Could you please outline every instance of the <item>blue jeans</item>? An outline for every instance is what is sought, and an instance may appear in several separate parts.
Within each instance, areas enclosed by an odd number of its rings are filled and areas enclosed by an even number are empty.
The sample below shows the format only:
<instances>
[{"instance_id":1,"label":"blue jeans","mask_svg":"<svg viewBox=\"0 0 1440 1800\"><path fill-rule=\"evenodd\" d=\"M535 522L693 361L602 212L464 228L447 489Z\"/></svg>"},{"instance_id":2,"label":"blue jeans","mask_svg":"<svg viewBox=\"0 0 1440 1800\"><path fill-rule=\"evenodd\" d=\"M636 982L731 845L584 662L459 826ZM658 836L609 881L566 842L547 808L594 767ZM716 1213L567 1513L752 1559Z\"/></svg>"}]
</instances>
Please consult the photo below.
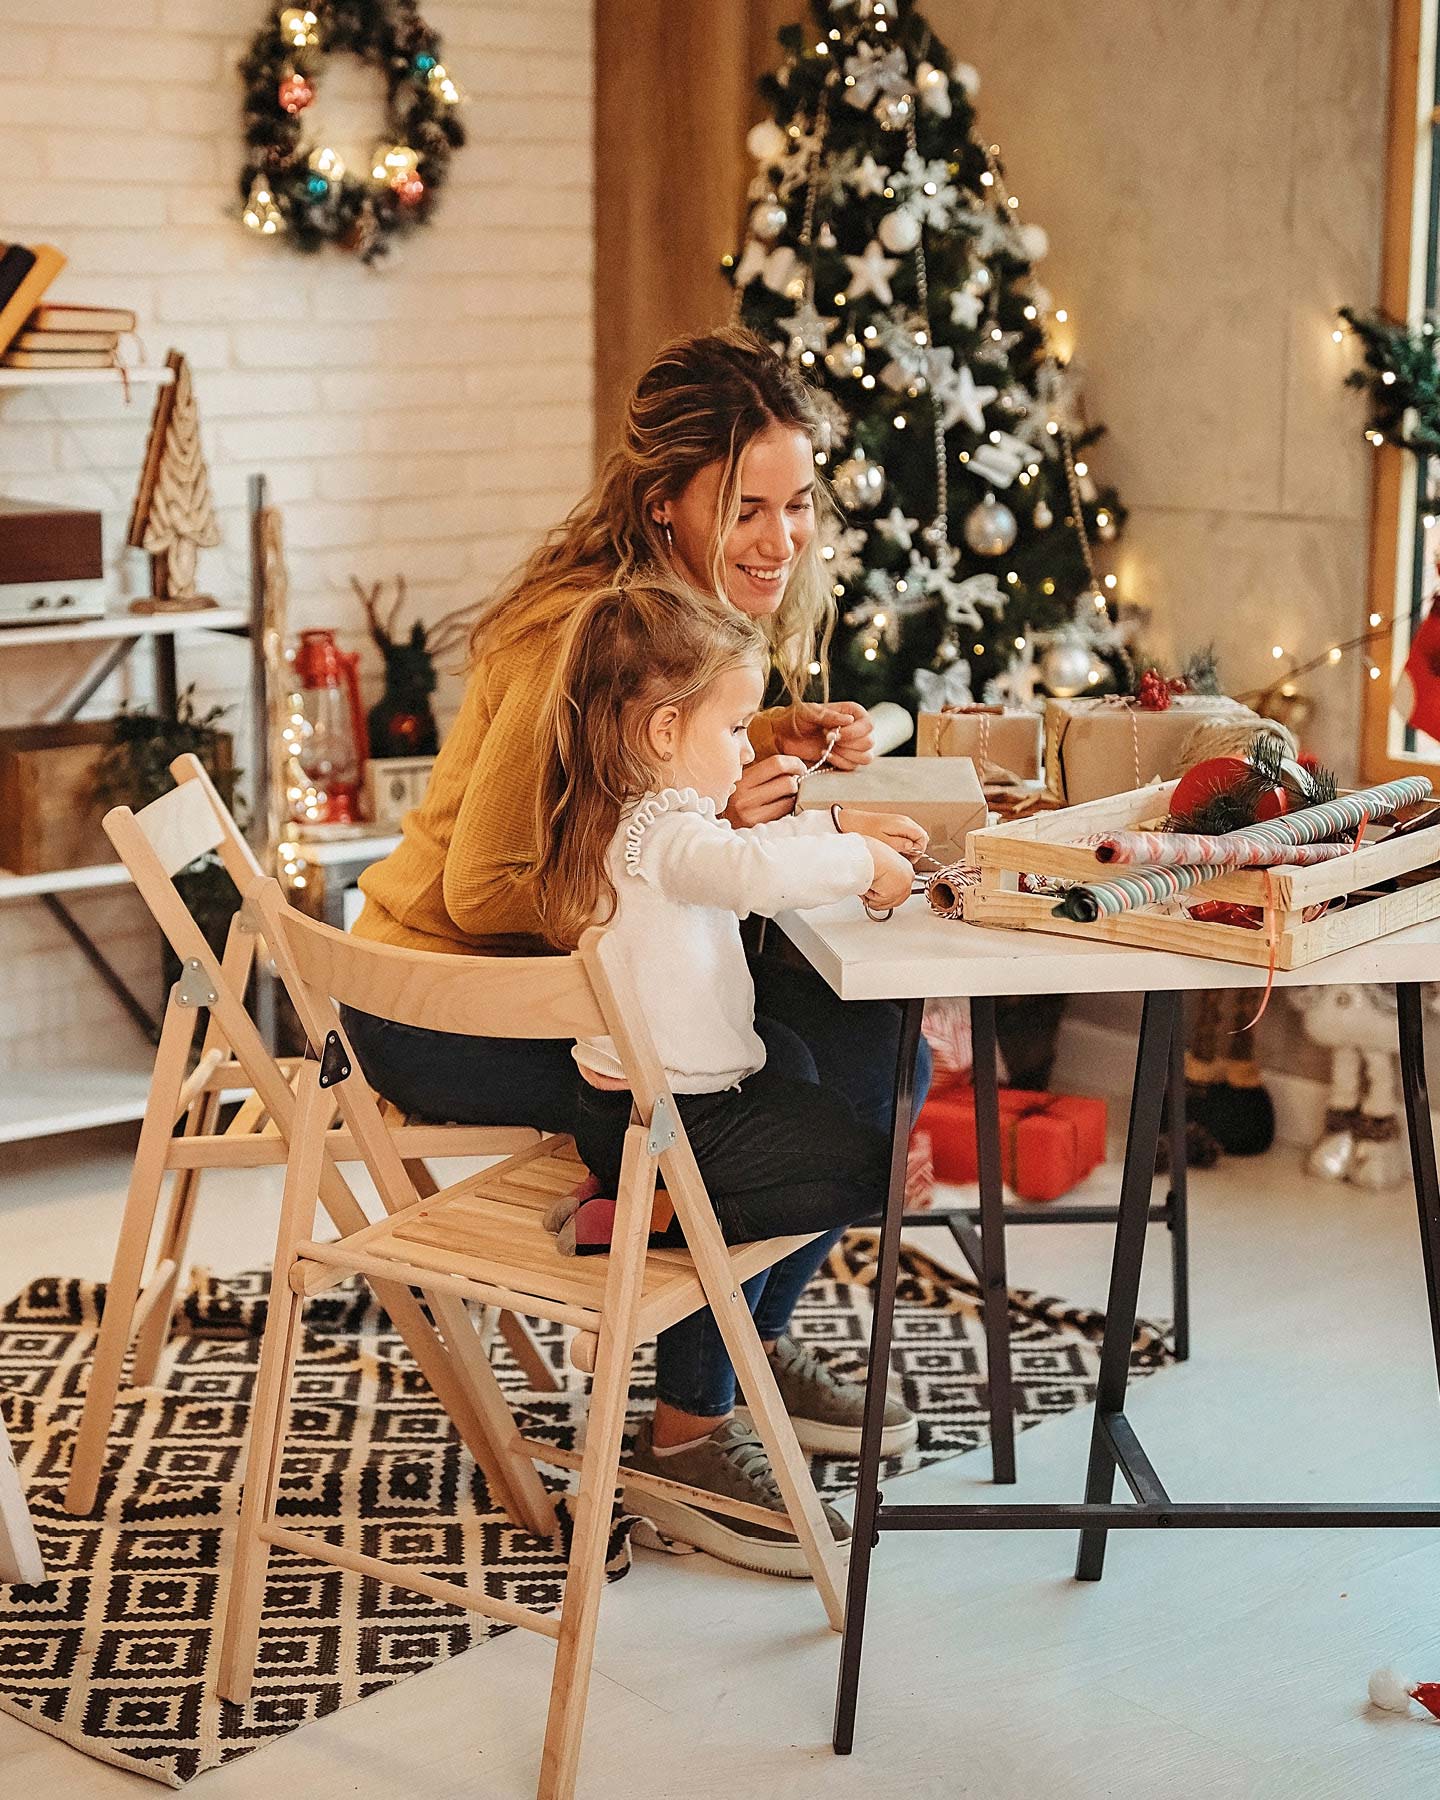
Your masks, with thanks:
<instances>
[{"instance_id":1,"label":"blue jeans","mask_svg":"<svg viewBox=\"0 0 1440 1800\"><path fill-rule=\"evenodd\" d=\"M420 1117L473 1124L527 1125L546 1131L577 1132L581 1090L595 1094L580 1077L567 1041L490 1039L422 1029L342 1007L342 1021L368 1082L399 1108ZM757 995L757 1026L768 1047L766 1075L818 1088L847 1106L853 1124L889 1139L901 1009L890 1002L842 1002L813 970L762 955L751 960ZM871 1216L884 1205L884 1177L876 1190L857 1195L853 1209L821 1226L798 1223L778 1198L753 1236L821 1228L822 1236L744 1285L760 1337L771 1339L785 1331L796 1303L848 1223ZM702 1416L717 1416L733 1405L734 1375L713 1317L706 1308L660 1336L657 1348L657 1384L668 1403ZM919 1113L930 1079L930 1053L922 1037L916 1063L914 1111ZM803 1184L808 1171L794 1171Z\"/></svg>"}]
</instances>

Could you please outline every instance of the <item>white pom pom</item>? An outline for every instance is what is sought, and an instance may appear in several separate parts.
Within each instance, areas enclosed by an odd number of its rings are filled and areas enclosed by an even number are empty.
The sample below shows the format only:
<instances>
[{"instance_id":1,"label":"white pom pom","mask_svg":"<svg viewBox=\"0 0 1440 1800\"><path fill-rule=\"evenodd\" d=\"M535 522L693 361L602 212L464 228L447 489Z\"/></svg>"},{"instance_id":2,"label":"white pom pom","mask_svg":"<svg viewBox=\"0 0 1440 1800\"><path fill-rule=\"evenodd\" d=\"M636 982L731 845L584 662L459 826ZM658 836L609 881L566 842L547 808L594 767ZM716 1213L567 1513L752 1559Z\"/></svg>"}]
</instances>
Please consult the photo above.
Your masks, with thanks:
<instances>
[{"instance_id":1,"label":"white pom pom","mask_svg":"<svg viewBox=\"0 0 1440 1800\"><path fill-rule=\"evenodd\" d=\"M775 120L762 120L752 127L747 136L747 149L759 164L770 166L778 162L788 146L788 141L785 132Z\"/></svg>"},{"instance_id":2,"label":"white pom pom","mask_svg":"<svg viewBox=\"0 0 1440 1800\"><path fill-rule=\"evenodd\" d=\"M1407 1712L1411 1703L1410 1682L1391 1668L1385 1668L1375 1672L1370 1676L1368 1686L1369 1698L1376 1707L1396 1712Z\"/></svg>"},{"instance_id":3,"label":"white pom pom","mask_svg":"<svg viewBox=\"0 0 1440 1800\"><path fill-rule=\"evenodd\" d=\"M951 71L952 79L964 89L968 99L973 101L980 91L981 79L979 73L973 66L962 62L954 65Z\"/></svg>"}]
</instances>

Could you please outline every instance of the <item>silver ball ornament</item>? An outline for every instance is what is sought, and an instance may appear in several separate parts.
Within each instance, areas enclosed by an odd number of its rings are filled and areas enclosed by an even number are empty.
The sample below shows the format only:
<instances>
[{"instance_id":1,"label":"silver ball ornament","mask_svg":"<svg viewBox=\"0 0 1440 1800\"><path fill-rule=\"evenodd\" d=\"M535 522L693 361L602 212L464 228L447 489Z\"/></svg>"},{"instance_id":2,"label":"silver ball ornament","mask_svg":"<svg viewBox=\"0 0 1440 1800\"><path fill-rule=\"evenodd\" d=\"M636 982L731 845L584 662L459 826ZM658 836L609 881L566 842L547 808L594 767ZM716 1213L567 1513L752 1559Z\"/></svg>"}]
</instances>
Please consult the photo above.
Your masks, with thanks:
<instances>
[{"instance_id":1,"label":"silver ball ornament","mask_svg":"<svg viewBox=\"0 0 1440 1800\"><path fill-rule=\"evenodd\" d=\"M1034 526L1040 530L1048 530L1053 523L1053 511L1045 500L1041 499L1036 505L1033 511L1032 518Z\"/></svg>"},{"instance_id":2,"label":"silver ball ornament","mask_svg":"<svg viewBox=\"0 0 1440 1800\"><path fill-rule=\"evenodd\" d=\"M752 234L763 242L773 242L785 228L788 218L786 208L772 195L756 203L749 214L749 226Z\"/></svg>"},{"instance_id":3,"label":"silver ball ornament","mask_svg":"<svg viewBox=\"0 0 1440 1800\"><path fill-rule=\"evenodd\" d=\"M862 451L857 451L836 467L833 478L834 490L842 505L850 510L874 507L884 493L885 477L883 466L867 458Z\"/></svg>"},{"instance_id":4,"label":"silver ball ornament","mask_svg":"<svg viewBox=\"0 0 1440 1800\"><path fill-rule=\"evenodd\" d=\"M963 532L966 543L975 554L990 557L1002 556L1015 542L1018 527L1014 512L993 494L987 494L964 519Z\"/></svg>"},{"instance_id":5,"label":"silver ball ornament","mask_svg":"<svg viewBox=\"0 0 1440 1800\"><path fill-rule=\"evenodd\" d=\"M1041 680L1052 695L1061 698L1069 698L1085 692L1094 684L1091 679L1092 673L1098 673L1098 668L1090 648L1076 639L1062 638L1049 645L1042 655L1038 671Z\"/></svg>"},{"instance_id":6,"label":"silver ball ornament","mask_svg":"<svg viewBox=\"0 0 1440 1800\"><path fill-rule=\"evenodd\" d=\"M913 250L920 241L921 227L914 215L906 211L898 209L888 213L880 220L877 233L880 241L887 250L899 254L903 254Z\"/></svg>"},{"instance_id":7,"label":"silver ball ornament","mask_svg":"<svg viewBox=\"0 0 1440 1800\"><path fill-rule=\"evenodd\" d=\"M827 368L837 379L857 378L864 370L864 349L853 334L847 334L845 338L832 344L825 354L824 361Z\"/></svg>"},{"instance_id":8,"label":"silver ball ornament","mask_svg":"<svg viewBox=\"0 0 1440 1800\"><path fill-rule=\"evenodd\" d=\"M989 291L993 283L993 279L990 269L981 263L975 267L966 278L965 285L973 294L982 295Z\"/></svg>"}]
</instances>

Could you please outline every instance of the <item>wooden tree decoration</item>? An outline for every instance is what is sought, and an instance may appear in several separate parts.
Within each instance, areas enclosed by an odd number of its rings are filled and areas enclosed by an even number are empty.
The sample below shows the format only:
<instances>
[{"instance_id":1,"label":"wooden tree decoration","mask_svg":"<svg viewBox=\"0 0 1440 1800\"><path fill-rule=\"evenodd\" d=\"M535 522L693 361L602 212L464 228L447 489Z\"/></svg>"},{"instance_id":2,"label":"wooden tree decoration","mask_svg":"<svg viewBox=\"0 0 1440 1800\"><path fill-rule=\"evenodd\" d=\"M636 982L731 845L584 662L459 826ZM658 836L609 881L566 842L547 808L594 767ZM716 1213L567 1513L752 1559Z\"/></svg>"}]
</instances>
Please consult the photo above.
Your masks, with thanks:
<instances>
[{"instance_id":1,"label":"wooden tree decoration","mask_svg":"<svg viewBox=\"0 0 1440 1800\"><path fill-rule=\"evenodd\" d=\"M218 546L222 538L215 520L207 467L201 450L198 417L188 363L182 354L172 350L166 360L174 380L158 394L141 480L127 535L127 544L151 553L152 596L131 605L134 612L181 611L216 605L212 597L198 595L195 582L198 548Z\"/></svg>"}]
</instances>

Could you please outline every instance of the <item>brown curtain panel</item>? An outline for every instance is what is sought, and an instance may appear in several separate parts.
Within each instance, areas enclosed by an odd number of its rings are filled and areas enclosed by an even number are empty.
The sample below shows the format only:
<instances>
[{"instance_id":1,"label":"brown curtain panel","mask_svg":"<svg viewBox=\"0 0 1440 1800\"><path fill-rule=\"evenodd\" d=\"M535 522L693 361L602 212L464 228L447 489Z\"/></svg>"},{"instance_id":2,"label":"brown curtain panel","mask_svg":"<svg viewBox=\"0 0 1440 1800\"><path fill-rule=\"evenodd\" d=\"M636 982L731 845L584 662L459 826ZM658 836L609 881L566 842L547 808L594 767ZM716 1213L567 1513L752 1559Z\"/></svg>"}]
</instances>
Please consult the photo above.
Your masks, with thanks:
<instances>
[{"instance_id":1,"label":"brown curtain panel","mask_svg":"<svg viewBox=\"0 0 1440 1800\"><path fill-rule=\"evenodd\" d=\"M750 125L763 114L754 90L755 78L779 58L774 35L781 25L809 16L807 0L598 0L596 14L595 178L596 186L596 448L601 459L614 442L626 394L662 342L679 333L713 327L731 316L731 291L719 268L722 255L739 249L750 163L743 141Z\"/></svg>"}]
</instances>

